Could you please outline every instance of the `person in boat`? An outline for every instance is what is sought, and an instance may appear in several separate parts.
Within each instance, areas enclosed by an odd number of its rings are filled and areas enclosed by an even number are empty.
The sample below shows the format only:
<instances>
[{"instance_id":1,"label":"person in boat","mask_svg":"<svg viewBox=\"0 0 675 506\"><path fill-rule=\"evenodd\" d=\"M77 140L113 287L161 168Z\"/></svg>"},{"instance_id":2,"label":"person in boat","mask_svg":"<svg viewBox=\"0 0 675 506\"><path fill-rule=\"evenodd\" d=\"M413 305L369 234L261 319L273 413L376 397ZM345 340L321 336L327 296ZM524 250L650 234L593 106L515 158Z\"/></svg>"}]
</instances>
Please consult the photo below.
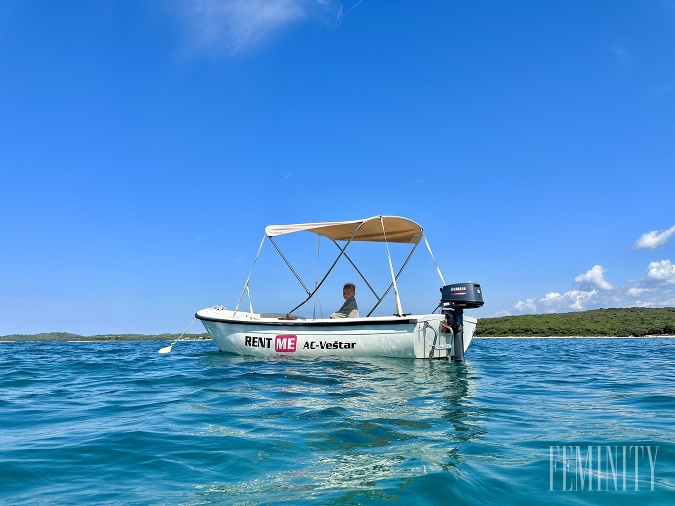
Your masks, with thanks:
<instances>
[{"instance_id":1,"label":"person in boat","mask_svg":"<svg viewBox=\"0 0 675 506\"><path fill-rule=\"evenodd\" d=\"M345 301L341 308L330 316L330 318L358 318L359 316L358 308L355 297L355 285L352 283L346 283L343 288L343 296Z\"/></svg>"}]
</instances>

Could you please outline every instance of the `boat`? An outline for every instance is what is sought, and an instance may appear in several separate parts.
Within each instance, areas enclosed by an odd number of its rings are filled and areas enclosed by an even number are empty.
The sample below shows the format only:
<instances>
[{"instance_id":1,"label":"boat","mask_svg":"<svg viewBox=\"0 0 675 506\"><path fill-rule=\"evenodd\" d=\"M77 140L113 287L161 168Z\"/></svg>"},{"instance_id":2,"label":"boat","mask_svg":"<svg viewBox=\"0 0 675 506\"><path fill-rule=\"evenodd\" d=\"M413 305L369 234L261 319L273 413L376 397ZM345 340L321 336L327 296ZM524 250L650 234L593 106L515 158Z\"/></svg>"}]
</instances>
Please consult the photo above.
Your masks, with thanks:
<instances>
[{"instance_id":1,"label":"boat","mask_svg":"<svg viewBox=\"0 0 675 506\"><path fill-rule=\"evenodd\" d=\"M238 301L233 310L219 305L200 310L194 315L203 325L211 338L221 351L239 355L263 357L289 356L300 357L381 357L464 360L464 355L474 336L477 319L462 314L465 309L479 308L484 304L480 284L469 282L446 285L421 226L412 220L397 216L376 216L352 221L272 225L266 227L264 236ZM294 313L316 295L339 261L349 261L374 295L376 304L366 315L350 318L304 317ZM254 268L266 241L271 242L305 290L307 297L290 310L282 313L254 313L251 300L250 283ZM398 280L422 239L426 244L442 283L439 305L430 313L416 315L403 312L398 285ZM279 247L275 239L286 234L308 233L333 242L339 249L337 257L322 278L317 277L314 288L308 288ZM377 293L346 251L361 242L382 243L386 250L391 278L389 286ZM395 274L389 247L395 243L410 245L411 249L405 261ZM374 316L373 312L393 289L395 312L387 316ZM245 292L249 294L249 311L239 310Z\"/></svg>"}]
</instances>

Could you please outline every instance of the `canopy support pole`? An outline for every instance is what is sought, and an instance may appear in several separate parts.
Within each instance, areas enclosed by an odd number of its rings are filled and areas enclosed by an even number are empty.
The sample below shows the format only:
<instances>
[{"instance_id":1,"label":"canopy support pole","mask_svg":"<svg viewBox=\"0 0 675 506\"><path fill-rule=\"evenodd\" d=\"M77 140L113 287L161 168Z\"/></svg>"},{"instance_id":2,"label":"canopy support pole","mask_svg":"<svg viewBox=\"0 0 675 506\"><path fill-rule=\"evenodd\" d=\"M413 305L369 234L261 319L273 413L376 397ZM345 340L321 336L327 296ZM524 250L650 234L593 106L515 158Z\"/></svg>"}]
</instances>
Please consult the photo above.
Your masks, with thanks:
<instances>
[{"instance_id":1,"label":"canopy support pole","mask_svg":"<svg viewBox=\"0 0 675 506\"><path fill-rule=\"evenodd\" d=\"M286 258L276 243L272 238L273 237L269 237L270 240L275 247L282 258L303 287L308 294L310 294L310 291L306 286L300 277L290 263Z\"/></svg>"},{"instance_id":2,"label":"canopy support pole","mask_svg":"<svg viewBox=\"0 0 675 506\"><path fill-rule=\"evenodd\" d=\"M236 306L232 316L235 317L244 294L248 288L251 276L254 268L259 256L266 237L266 234L262 240L250 271ZM249 302L250 300L250 289L249 291Z\"/></svg>"},{"instance_id":3,"label":"canopy support pole","mask_svg":"<svg viewBox=\"0 0 675 506\"><path fill-rule=\"evenodd\" d=\"M396 275L394 279L398 279L402 273L412 256L418 245L416 243L413 247L406 260ZM393 287L393 283L391 283L387 289L382 296L382 297L371 310L366 316L369 317L375 310Z\"/></svg>"},{"instance_id":4,"label":"canopy support pole","mask_svg":"<svg viewBox=\"0 0 675 506\"><path fill-rule=\"evenodd\" d=\"M337 242L334 239L333 242L344 254L344 255L354 268L361 277L373 294L378 301L381 301L381 298L376 292L355 264L347 254L343 250Z\"/></svg>"},{"instance_id":5,"label":"canopy support pole","mask_svg":"<svg viewBox=\"0 0 675 506\"><path fill-rule=\"evenodd\" d=\"M318 240L317 251L317 261L315 281L315 290L318 284L319 276L319 271L320 251L321 235L317 235ZM322 306L319 299L318 294L314 303L313 318L316 318L316 306L318 302L321 318L323 318L323 313Z\"/></svg>"},{"instance_id":6,"label":"canopy support pole","mask_svg":"<svg viewBox=\"0 0 675 506\"><path fill-rule=\"evenodd\" d=\"M392 278L392 282L394 290L395 295L396 307L396 313L399 317L403 315L402 310L399 294L393 269L393 266L386 236L386 233L384 225L384 221L381 215L380 218L383 233L384 241L386 246L389 265Z\"/></svg>"},{"instance_id":7,"label":"canopy support pole","mask_svg":"<svg viewBox=\"0 0 675 506\"><path fill-rule=\"evenodd\" d=\"M436 261L432 251L430 247L430 245L425 235L423 235L424 240L429 252L432 259L433 260L443 285L444 287L446 284L443 277L443 276L439 267Z\"/></svg>"},{"instance_id":8,"label":"canopy support pole","mask_svg":"<svg viewBox=\"0 0 675 506\"><path fill-rule=\"evenodd\" d=\"M358 232L363 225L362 222L354 231L349 239L340 253L324 276L311 293L308 292L308 297L302 302L286 314L290 315L296 310L305 304L319 289L332 271L339 260L343 256L344 252Z\"/></svg>"}]
</instances>

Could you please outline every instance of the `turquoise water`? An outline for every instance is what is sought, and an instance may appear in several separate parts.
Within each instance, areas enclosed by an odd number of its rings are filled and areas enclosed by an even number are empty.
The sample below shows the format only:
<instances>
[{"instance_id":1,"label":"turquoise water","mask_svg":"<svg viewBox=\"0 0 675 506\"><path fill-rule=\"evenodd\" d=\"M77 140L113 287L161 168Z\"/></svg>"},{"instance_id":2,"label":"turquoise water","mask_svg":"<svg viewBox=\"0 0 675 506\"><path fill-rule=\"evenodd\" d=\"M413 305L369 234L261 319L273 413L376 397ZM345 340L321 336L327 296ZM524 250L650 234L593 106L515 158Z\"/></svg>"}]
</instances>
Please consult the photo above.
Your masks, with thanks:
<instances>
[{"instance_id":1,"label":"turquoise water","mask_svg":"<svg viewBox=\"0 0 675 506\"><path fill-rule=\"evenodd\" d=\"M675 338L647 339L475 339L464 363L415 361L395 359L345 360L252 359L221 354L211 342L179 342L170 355L157 354L161 342L69 343L0 343L0 504L182 504L544 504L672 504L675 500Z\"/></svg>"}]
</instances>

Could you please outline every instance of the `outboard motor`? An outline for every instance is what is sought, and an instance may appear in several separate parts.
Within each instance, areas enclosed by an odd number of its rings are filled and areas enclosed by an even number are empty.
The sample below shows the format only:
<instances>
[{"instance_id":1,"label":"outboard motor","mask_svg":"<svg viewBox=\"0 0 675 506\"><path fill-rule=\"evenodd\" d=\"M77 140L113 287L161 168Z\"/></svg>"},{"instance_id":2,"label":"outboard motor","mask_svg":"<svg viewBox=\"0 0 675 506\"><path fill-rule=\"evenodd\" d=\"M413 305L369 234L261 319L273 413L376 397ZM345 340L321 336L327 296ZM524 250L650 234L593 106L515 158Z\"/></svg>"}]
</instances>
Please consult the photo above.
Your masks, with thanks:
<instances>
[{"instance_id":1,"label":"outboard motor","mask_svg":"<svg viewBox=\"0 0 675 506\"><path fill-rule=\"evenodd\" d=\"M447 285L441 288L441 300L442 312L445 316L448 327L452 329L454 337L454 353L453 360L460 361L464 361L463 328L463 310L467 309L480 308L484 304L480 285L468 282L463 283Z\"/></svg>"}]
</instances>

